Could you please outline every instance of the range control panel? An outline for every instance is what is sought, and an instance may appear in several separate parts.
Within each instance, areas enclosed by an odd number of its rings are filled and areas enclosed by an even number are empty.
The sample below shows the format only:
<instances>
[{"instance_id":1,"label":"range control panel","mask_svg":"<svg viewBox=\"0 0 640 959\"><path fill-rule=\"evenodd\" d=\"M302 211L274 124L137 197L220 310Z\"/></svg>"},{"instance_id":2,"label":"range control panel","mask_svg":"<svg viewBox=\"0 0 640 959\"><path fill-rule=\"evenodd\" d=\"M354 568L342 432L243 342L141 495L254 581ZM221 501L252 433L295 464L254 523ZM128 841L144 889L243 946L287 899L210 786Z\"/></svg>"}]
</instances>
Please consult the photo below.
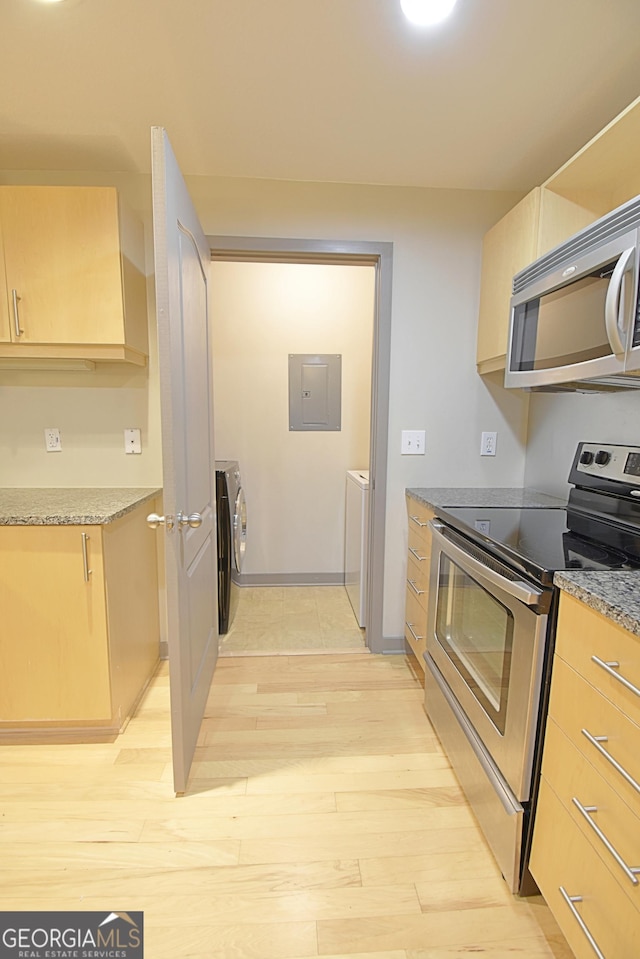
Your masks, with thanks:
<instances>
[{"instance_id":1,"label":"range control panel","mask_svg":"<svg viewBox=\"0 0 640 959\"><path fill-rule=\"evenodd\" d=\"M580 473L586 474L613 482L620 482L630 486L638 487L638 491L632 491L632 495L640 495L640 447L592 443L581 443L578 448L577 461L574 468Z\"/></svg>"}]
</instances>

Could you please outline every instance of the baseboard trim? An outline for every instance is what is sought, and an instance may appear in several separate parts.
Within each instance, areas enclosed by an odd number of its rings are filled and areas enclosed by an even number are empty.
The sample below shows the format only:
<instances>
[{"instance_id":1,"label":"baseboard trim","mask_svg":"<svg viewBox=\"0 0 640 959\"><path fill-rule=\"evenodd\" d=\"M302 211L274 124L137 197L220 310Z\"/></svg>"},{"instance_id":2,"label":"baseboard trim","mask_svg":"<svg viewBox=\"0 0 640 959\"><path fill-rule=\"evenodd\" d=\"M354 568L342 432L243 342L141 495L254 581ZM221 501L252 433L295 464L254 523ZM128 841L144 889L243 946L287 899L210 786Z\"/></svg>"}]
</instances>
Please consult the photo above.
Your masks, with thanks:
<instances>
[{"instance_id":1,"label":"baseboard trim","mask_svg":"<svg viewBox=\"0 0 640 959\"><path fill-rule=\"evenodd\" d=\"M382 642L383 648L379 651L383 654L403 654L406 652L404 636L396 637L388 637L382 636Z\"/></svg>"},{"instance_id":2,"label":"baseboard trim","mask_svg":"<svg viewBox=\"0 0 640 959\"><path fill-rule=\"evenodd\" d=\"M344 573L282 573L266 574L262 573L248 574L232 574L232 581L241 587L295 586L314 586L318 585L335 586L344 586Z\"/></svg>"}]
</instances>

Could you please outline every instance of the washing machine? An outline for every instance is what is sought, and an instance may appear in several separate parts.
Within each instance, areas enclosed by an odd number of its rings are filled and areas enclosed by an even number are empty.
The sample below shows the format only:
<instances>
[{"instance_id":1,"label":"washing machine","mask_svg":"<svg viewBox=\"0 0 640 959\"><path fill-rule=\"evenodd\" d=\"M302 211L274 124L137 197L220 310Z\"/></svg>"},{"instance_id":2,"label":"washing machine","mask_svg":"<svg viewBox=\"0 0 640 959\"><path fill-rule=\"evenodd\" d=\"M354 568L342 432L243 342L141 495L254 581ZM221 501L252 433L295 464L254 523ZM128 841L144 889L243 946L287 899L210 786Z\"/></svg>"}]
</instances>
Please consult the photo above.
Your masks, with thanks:
<instances>
[{"instance_id":1,"label":"washing machine","mask_svg":"<svg viewBox=\"0 0 640 959\"><path fill-rule=\"evenodd\" d=\"M216 461L216 484L218 581L219 635L227 633L231 624L236 605L234 601L238 578L242 568L246 545L247 514L238 461Z\"/></svg>"}]
</instances>

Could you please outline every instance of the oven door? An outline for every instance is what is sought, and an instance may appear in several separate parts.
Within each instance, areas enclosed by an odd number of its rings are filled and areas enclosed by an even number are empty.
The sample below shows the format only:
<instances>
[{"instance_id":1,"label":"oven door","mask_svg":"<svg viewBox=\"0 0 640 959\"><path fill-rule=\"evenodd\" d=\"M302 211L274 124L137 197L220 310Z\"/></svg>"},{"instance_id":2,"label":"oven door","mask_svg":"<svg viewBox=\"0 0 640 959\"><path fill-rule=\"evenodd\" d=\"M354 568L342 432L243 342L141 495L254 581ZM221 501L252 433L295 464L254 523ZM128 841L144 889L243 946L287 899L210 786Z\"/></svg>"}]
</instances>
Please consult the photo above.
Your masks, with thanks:
<instances>
[{"instance_id":1,"label":"oven door","mask_svg":"<svg viewBox=\"0 0 640 959\"><path fill-rule=\"evenodd\" d=\"M426 649L455 700L518 802L529 800L548 616L541 610L548 606L550 591L524 580L520 574L487 554L478 546L443 524L431 522L433 545Z\"/></svg>"}]
</instances>

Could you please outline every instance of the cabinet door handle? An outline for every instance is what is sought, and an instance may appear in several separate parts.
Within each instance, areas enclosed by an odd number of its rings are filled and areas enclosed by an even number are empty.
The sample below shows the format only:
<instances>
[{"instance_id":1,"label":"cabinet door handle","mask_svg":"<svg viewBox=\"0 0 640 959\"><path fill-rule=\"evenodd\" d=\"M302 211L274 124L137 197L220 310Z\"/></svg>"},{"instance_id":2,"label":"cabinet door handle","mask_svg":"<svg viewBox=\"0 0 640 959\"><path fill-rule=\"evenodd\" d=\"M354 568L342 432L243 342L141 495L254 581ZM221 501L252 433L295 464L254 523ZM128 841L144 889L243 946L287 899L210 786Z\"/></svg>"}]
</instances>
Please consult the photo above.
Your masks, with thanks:
<instances>
[{"instance_id":1,"label":"cabinet door handle","mask_svg":"<svg viewBox=\"0 0 640 959\"><path fill-rule=\"evenodd\" d=\"M405 624L416 642L420 642L425 638L416 634L413 628L413 624L406 622Z\"/></svg>"},{"instance_id":2,"label":"cabinet door handle","mask_svg":"<svg viewBox=\"0 0 640 959\"><path fill-rule=\"evenodd\" d=\"M598 959L605 959L605 957L599 948L594 938L583 919L576 908L575 903L582 902L582 896L570 896L561 885L559 891L588 941Z\"/></svg>"},{"instance_id":3,"label":"cabinet door handle","mask_svg":"<svg viewBox=\"0 0 640 959\"><path fill-rule=\"evenodd\" d=\"M414 515L410 515L410 519L420 527L423 528L428 526L428 522L421 522L418 516Z\"/></svg>"},{"instance_id":4,"label":"cabinet door handle","mask_svg":"<svg viewBox=\"0 0 640 959\"><path fill-rule=\"evenodd\" d=\"M85 582L89 582L89 577L93 571L89 568L88 559L88 542L90 538L89 535L83 532L81 535L82 537L82 552L83 558L84 580Z\"/></svg>"},{"instance_id":5,"label":"cabinet door handle","mask_svg":"<svg viewBox=\"0 0 640 959\"><path fill-rule=\"evenodd\" d=\"M583 806L576 797L572 797L572 802L615 860L633 884L638 886L639 882L637 876L640 872L640 868L630 867L627 864L604 833L592 819L591 814L597 812L597 806Z\"/></svg>"},{"instance_id":6,"label":"cabinet door handle","mask_svg":"<svg viewBox=\"0 0 640 959\"><path fill-rule=\"evenodd\" d=\"M640 697L640 689L623 676L616 671L620 666L619 661L604 661L595 655L591 655L591 659L608 674L637 696Z\"/></svg>"},{"instance_id":7,"label":"cabinet door handle","mask_svg":"<svg viewBox=\"0 0 640 959\"><path fill-rule=\"evenodd\" d=\"M587 739L599 752L616 770L639 794L640 792L640 784L624 768L601 744L608 741L608 736L594 736L587 730L583 728L581 732Z\"/></svg>"},{"instance_id":8,"label":"cabinet door handle","mask_svg":"<svg viewBox=\"0 0 640 959\"><path fill-rule=\"evenodd\" d=\"M417 559L421 562L424 561L429 558L426 556L422 556L418 553L416 549L412 547L409 547L409 552Z\"/></svg>"},{"instance_id":9,"label":"cabinet door handle","mask_svg":"<svg viewBox=\"0 0 640 959\"><path fill-rule=\"evenodd\" d=\"M12 299L15 333L18 338L24 333L20 326L18 302L20 299L16 289L12 289Z\"/></svg>"},{"instance_id":10,"label":"cabinet door handle","mask_svg":"<svg viewBox=\"0 0 640 959\"><path fill-rule=\"evenodd\" d=\"M425 592L425 590L418 589L418 588L413 580L407 579L407 583L416 595L423 595Z\"/></svg>"}]
</instances>

